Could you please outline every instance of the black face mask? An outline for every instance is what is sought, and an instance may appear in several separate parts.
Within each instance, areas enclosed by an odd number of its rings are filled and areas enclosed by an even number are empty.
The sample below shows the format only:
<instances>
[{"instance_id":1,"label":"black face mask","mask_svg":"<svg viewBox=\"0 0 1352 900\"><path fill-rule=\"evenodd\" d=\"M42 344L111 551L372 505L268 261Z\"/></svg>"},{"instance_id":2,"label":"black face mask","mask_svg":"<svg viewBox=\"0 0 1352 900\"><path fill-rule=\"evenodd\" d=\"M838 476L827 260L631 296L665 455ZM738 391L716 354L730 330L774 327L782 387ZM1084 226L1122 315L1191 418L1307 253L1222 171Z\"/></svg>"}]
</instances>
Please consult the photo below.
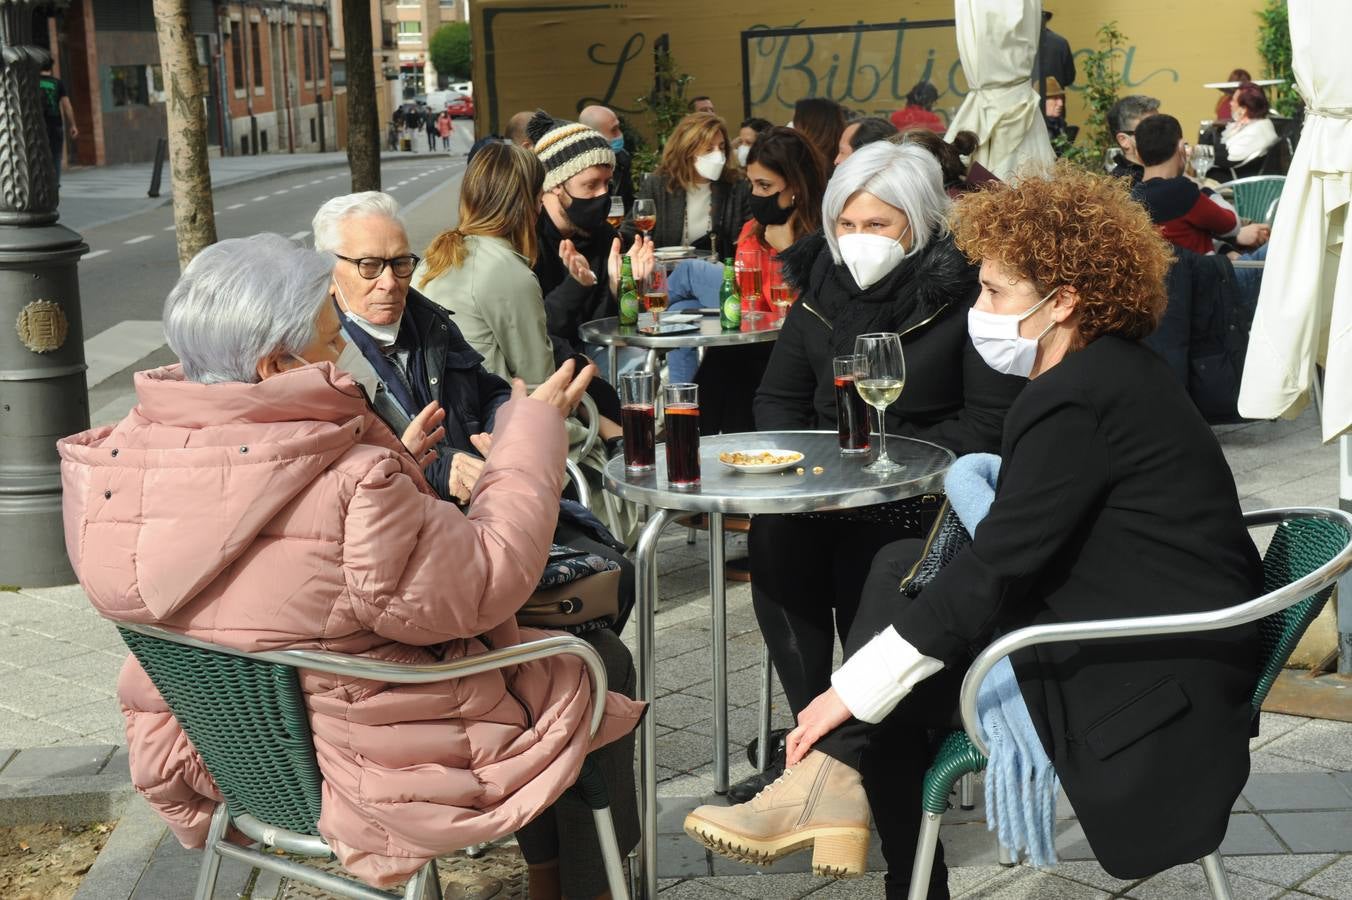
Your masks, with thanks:
<instances>
[{"instance_id":1,"label":"black face mask","mask_svg":"<svg viewBox=\"0 0 1352 900\"><path fill-rule=\"evenodd\" d=\"M609 213L611 198L609 192L593 198L577 198L570 194L571 202L565 212L574 225L586 231L595 231L604 223Z\"/></svg>"},{"instance_id":2,"label":"black face mask","mask_svg":"<svg viewBox=\"0 0 1352 900\"><path fill-rule=\"evenodd\" d=\"M752 194L749 199L749 208L753 217L763 226L773 226L785 224L792 215L794 210L793 205L787 208L779 206L780 191L767 196L760 196Z\"/></svg>"}]
</instances>

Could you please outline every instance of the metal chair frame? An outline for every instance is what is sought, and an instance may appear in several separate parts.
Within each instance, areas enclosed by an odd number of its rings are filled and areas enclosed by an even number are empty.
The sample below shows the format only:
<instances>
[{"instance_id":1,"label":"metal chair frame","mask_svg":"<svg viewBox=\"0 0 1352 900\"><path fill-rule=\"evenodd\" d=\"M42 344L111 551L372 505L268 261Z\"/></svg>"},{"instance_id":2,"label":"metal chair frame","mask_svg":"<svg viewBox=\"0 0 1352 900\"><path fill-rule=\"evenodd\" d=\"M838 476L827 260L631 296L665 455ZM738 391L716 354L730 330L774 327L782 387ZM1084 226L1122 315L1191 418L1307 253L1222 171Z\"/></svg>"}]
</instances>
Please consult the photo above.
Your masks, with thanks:
<instances>
[{"instance_id":1,"label":"metal chair frame","mask_svg":"<svg viewBox=\"0 0 1352 900\"><path fill-rule=\"evenodd\" d=\"M589 671L593 685L593 705L588 734L594 737L602 722L608 685L604 663L595 649L577 637L564 634L435 664L404 664L319 650L296 650L245 652L178 634L155 626L117 622L117 628L208 652L244 658L255 662L397 684L422 684L462 678L554 656L568 655L580 658ZM442 897L434 859L414 874L401 893L395 894L285 858L232 844L225 839L231 825L266 848L274 848L306 857L332 858L334 853L323 838L270 825L244 812L233 812L224 800L215 809L203 852L204 856L194 897L198 900L209 900L213 893L221 858L230 858L356 900L438 900ZM593 808L593 815L612 897L628 900L629 894L610 810L608 805Z\"/></svg>"},{"instance_id":2,"label":"metal chair frame","mask_svg":"<svg viewBox=\"0 0 1352 900\"><path fill-rule=\"evenodd\" d=\"M995 663L1014 652L1046 643L1193 633L1228 628L1253 622L1285 609L1313 595L1331 589L1340 577L1352 570L1352 514L1339 510L1319 508L1282 508L1245 513L1244 520L1249 528L1269 526L1296 519L1318 519L1340 524L1350 539L1334 557L1308 574L1246 603L1222 609L1197 613L1064 623L1026 627L997 638L972 662L963 680L959 703L965 737L970 744L950 768L954 777L985 768L988 751L979 727L977 700L980 686ZM915 854L908 900L924 900L929 884L943 814L922 810L921 831ZM1214 900L1232 900L1233 895L1218 849L1200 860ZM947 738L944 749L959 749L964 734L955 731Z\"/></svg>"}]
</instances>

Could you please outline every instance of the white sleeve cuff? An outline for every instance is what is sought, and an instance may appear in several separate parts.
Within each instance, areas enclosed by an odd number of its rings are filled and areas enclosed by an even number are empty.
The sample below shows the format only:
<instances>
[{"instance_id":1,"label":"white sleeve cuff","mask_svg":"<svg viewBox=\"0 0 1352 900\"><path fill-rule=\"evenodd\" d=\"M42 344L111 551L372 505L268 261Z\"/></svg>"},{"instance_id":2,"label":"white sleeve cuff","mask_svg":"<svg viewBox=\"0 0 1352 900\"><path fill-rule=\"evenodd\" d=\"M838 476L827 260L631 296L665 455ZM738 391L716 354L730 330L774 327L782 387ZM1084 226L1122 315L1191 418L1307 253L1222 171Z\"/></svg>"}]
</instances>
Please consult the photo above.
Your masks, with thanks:
<instances>
[{"instance_id":1,"label":"white sleeve cuff","mask_svg":"<svg viewBox=\"0 0 1352 900\"><path fill-rule=\"evenodd\" d=\"M882 721L918 682L943 669L940 661L922 654L896 631L895 627L889 626L848 659L832 676L832 685L853 716L862 721L876 724Z\"/></svg>"}]
</instances>

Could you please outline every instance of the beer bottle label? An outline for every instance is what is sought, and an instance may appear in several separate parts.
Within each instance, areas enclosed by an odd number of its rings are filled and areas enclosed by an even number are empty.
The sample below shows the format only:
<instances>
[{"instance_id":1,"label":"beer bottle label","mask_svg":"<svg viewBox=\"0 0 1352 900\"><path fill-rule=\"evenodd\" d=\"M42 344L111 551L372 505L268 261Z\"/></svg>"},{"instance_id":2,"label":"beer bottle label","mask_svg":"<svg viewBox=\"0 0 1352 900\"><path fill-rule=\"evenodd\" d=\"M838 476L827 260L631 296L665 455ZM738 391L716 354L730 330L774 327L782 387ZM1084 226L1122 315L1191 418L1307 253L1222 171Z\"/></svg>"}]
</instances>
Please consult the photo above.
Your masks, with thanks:
<instances>
[{"instance_id":1,"label":"beer bottle label","mask_svg":"<svg viewBox=\"0 0 1352 900\"><path fill-rule=\"evenodd\" d=\"M720 319L722 329L729 330L739 328L741 321L741 299L735 292L727 295L722 301Z\"/></svg>"},{"instance_id":2,"label":"beer bottle label","mask_svg":"<svg viewBox=\"0 0 1352 900\"><path fill-rule=\"evenodd\" d=\"M622 293L619 303L619 324L631 326L637 324L639 308L638 297L632 289Z\"/></svg>"}]
</instances>

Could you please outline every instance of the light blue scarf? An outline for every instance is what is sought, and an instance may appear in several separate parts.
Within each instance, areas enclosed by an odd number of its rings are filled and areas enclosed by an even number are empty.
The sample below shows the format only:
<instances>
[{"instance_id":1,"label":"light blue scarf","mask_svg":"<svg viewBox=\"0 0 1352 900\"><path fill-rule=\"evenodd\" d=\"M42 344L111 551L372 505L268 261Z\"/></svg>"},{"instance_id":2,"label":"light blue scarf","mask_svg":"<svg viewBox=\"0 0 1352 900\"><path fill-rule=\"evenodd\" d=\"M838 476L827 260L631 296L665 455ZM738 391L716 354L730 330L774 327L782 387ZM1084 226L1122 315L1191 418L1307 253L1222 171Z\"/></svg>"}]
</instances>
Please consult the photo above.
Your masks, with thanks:
<instances>
[{"instance_id":1,"label":"light blue scarf","mask_svg":"<svg viewBox=\"0 0 1352 900\"><path fill-rule=\"evenodd\" d=\"M1039 738L1022 695L1008 656L993 666L978 692L978 718L990 753L985 781L988 830L996 831L1001 845L1012 851L1025 853L1032 864L1043 868L1057 863L1054 841L1054 813L1059 781ZM994 454L973 454L960 457L948 471L944 485L951 506L969 533L973 534L993 503L1001 459Z\"/></svg>"}]
</instances>

